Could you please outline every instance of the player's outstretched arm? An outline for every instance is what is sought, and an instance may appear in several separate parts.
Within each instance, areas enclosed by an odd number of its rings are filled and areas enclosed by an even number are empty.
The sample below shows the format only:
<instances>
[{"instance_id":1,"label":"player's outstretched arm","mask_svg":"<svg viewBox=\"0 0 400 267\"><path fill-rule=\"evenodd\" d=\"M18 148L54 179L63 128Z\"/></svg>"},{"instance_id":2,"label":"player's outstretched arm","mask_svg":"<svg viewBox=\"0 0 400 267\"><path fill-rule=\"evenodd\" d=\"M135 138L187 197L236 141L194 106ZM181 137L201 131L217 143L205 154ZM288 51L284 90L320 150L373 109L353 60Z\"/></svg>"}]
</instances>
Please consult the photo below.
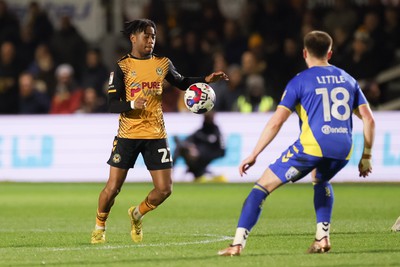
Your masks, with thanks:
<instances>
[{"instance_id":1,"label":"player's outstretched arm","mask_svg":"<svg viewBox=\"0 0 400 267\"><path fill-rule=\"evenodd\" d=\"M254 165L258 156L269 144L275 137L278 133L284 123L290 115L292 113L287 109L283 107L278 106L275 112L266 125L263 130L250 156L249 156L244 160L242 162L239 166L239 172L242 177L250 167Z\"/></svg>"},{"instance_id":2,"label":"player's outstretched arm","mask_svg":"<svg viewBox=\"0 0 400 267\"><path fill-rule=\"evenodd\" d=\"M209 75L205 77L205 81L208 83L212 83L222 79L227 80L229 80L228 75L221 71L217 71L219 72L214 72Z\"/></svg>"},{"instance_id":3,"label":"player's outstretched arm","mask_svg":"<svg viewBox=\"0 0 400 267\"><path fill-rule=\"evenodd\" d=\"M359 162L358 169L359 167L359 176L364 177L368 176L372 171L372 149L374 141L375 135L375 121L371 110L368 105L361 105L355 113L363 122L364 147L362 156Z\"/></svg>"}]
</instances>

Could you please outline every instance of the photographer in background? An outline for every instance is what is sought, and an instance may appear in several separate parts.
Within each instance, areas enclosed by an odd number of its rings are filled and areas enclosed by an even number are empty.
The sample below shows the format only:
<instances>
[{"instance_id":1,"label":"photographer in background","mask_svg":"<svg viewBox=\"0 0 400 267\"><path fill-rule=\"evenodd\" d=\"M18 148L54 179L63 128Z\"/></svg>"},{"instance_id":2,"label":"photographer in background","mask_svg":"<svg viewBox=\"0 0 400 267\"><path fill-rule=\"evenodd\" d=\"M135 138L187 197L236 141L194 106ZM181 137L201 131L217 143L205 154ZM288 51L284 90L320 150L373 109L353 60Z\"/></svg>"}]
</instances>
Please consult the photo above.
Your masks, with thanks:
<instances>
[{"instance_id":1,"label":"photographer in background","mask_svg":"<svg viewBox=\"0 0 400 267\"><path fill-rule=\"evenodd\" d=\"M210 172L207 169L208 165L214 160L223 157L225 154L225 147L219 127L216 124L214 120L214 112L208 112L204 114L204 119L202 127L190 135L186 139L181 140L176 136L173 137L176 144L176 148L174 152L173 159L174 163L181 156L187 166L187 171L193 174L195 182L199 182L201 183L210 181L213 182L226 182L226 178L222 175L212 176L211 180L205 175Z\"/></svg>"}]
</instances>

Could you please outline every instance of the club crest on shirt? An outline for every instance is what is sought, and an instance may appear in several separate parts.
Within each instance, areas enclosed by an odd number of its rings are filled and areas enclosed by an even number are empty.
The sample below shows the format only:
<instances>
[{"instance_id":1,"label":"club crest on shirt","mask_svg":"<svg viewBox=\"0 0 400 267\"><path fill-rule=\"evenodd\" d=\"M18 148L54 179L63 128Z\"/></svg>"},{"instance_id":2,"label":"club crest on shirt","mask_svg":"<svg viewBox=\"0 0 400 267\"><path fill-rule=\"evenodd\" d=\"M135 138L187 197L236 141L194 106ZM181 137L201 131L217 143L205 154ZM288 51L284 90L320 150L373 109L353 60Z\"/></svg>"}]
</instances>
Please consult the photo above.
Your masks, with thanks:
<instances>
[{"instance_id":1,"label":"club crest on shirt","mask_svg":"<svg viewBox=\"0 0 400 267\"><path fill-rule=\"evenodd\" d=\"M162 68L158 67L156 70L157 75L161 76L163 73L163 72Z\"/></svg>"},{"instance_id":2,"label":"club crest on shirt","mask_svg":"<svg viewBox=\"0 0 400 267\"><path fill-rule=\"evenodd\" d=\"M113 162L115 163L119 163L121 161L121 157L120 154L117 153L116 155L115 153L112 159Z\"/></svg>"},{"instance_id":3,"label":"club crest on shirt","mask_svg":"<svg viewBox=\"0 0 400 267\"><path fill-rule=\"evenodd\" d=\"M289 181L291 180L295 180L299 177L301 173L296 168L292 166L292 167L289 168L285 174L285 178Z\"/></svg>"},{"instance_id":4,"label":"club crest on shirt","mask_svg":"<svg viewBox=\"0 0 400 267\"><path fill-rule=\"evenodd\" d=\"M132 70L134 71L131 71L131 77L136 77L137 75L136 71Z\"/></svg>"}]
</instances>

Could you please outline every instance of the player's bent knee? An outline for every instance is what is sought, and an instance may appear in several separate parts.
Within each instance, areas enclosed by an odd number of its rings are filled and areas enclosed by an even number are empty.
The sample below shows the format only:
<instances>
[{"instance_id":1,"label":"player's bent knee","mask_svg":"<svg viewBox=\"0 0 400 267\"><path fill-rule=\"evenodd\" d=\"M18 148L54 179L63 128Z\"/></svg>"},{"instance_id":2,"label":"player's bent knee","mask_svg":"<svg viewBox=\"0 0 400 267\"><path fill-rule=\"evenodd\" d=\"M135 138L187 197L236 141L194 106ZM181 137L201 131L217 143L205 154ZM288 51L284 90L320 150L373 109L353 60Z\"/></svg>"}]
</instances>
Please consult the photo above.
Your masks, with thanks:
<instances>
[{"instance_id":1,"label":"player's bent knee","mask_svg":"<svg viewBox=\"0 0 400 267\"><path fill-rule=\"evenodd\" d=\"M278 177L272 170L268 168L263 174L261 178L256 182L265 188L266 188L269 193L271 193L276 189L282 185L283 183Z\"/></svg>"},{"instance_id":2,"label":"player's bent knee","mask_svg":"<svg viewBox=\"0 0 400 267\"><path fill-rule=\"evenodd\" d=\"M168 188L162 189L158 189L157 191L161 199L165 200L166 199L172 194L172 188L170 187Z\"/></svg>"},{"instance_id":3,"label":"player's bent knee","mask_svg":"<svg viewBox=\"0 0 400 267\"><path fill-rule=\"evenodd\" d=\"M161 192L161 193L164 197L165 199L169 197L172 193L172 190L170 189L166 190Z\"/></svg>"},{"instance_id":4,"label":"player's bent knee","mask_svg":"<svg viewBox=\"0 0 400 267\"><path fill-rule=\"evenodd\" d=\"M121 189L117 187L107 187L103 190L105 191L107 195L112 196L110 197L114 198L120 193Z\"/></svg>"}]
</instances>

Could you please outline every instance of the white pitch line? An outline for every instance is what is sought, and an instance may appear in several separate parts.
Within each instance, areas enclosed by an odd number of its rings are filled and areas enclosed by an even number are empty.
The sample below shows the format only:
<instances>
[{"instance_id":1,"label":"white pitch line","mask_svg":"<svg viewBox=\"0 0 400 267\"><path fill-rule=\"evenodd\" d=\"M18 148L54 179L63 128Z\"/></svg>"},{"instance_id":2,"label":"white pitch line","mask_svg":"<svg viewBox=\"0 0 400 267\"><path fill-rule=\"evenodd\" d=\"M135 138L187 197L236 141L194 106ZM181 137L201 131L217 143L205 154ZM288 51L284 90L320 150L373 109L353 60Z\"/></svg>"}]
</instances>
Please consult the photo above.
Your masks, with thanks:
<instances>
[{"instance_id":1,"label":"white pitch line","mask_svg":"<svg viewBox=\"0 0 400 267\"><path fill-rule=\"evenodd\" d=\"M160 243L141 244L123 245L104 245L100 244L96 245L89 245L85 247L40 247L32 248L32 250L57 252L58 251L66 251L89 250L110 250L117 249L145 247L157 247L180 246L193 245L202 244L206 244L219 242L229 240L233 238L229 236L221 236L209 234L199 235L201 234L195 234L192 236L197 236L214 237L213 239L209 239L198 241L182 242Z\"/></svg>"},{"instance_id":2,"label":"white pitch line","mask_svg":"<svg viewBox=\"0 0 400 267\"><path fill-rule=\"evenodd\" d=\"M211 239L199 241L185 242L160 243L141 244L133 245L119 245L115 246L111 245L92 245L91 247L75 248L43 248L43 250L52 251L63 251L84 250L100 250L121 249L125 248L146 247L157 247L178 246L183 246L190 245L203 244L214 243L229 240L233 238L231 237L225 236L221 236L216 239Z\"/></svg>"}]
</instances>

